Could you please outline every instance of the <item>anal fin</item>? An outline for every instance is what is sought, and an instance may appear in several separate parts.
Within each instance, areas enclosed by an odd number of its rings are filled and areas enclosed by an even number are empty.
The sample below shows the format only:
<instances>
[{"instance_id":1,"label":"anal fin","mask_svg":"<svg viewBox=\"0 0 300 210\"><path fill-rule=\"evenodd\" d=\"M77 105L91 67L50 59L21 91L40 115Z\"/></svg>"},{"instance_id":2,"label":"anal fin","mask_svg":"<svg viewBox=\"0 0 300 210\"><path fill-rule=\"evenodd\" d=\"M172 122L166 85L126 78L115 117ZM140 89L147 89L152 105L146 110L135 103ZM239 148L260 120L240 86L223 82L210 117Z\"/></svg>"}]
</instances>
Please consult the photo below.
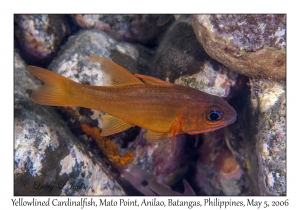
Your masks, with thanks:
<instances>
[{"instance_id":1,"label":"anal fin","mask_svg":"<svg viewBox=\"0 0 300 210\"><path fill-rule=\"evenodd\" d=\"M130 128L134 126L134 125L128 123L120 119L115 117L108 114L101 116L102 128L101 136L107 136L115 134L121 132Z\"/></svg>"},{"instance_id":2,"label":"anal fin","mask_svg":"<svg viewBox=\"0 0 300 210\"><path fill-rule=\"evenodd\" d=\"M149 130L147 130L147 131L144 135L143 137L148 140L159 140L166 139L172 136L172 134L170 133L162 133L156 132Z\"/></svg>"}]
</instances>

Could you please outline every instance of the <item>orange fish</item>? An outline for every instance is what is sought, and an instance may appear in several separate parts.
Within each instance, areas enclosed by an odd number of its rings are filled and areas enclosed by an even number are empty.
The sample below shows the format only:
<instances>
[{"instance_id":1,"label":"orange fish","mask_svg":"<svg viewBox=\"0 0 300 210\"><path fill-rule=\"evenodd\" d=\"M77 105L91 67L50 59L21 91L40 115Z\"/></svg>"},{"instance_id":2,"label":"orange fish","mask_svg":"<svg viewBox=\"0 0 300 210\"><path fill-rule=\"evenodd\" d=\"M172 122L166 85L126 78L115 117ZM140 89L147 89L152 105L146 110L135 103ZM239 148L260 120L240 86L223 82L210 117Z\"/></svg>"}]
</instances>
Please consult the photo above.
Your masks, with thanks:
<instances>
[{"instance_id":1,"label":"orange fish","mask_svg":"<svg viewBox=\"0 0 300 210\"><path fill-rule=\"evenodd\" d=\"M43 81L44 85L34 90L31 96L31 100L36 103L44 105L59 106L79 106L102 111L109 114L101 116L102 128L101 136L106 136L118 133L134 126L138 126L147 129L144 138L151 140L156 140L165 139L172 136L174 141L175 135L185 133L192 134L196 134L213 131L233 123L236 119L236 112L227 102L220 97L211 95L192 88L169 83L153 77L137 74L134 75L122 67L111 61L93 54L86 58L90 61L99 63L103 72L107 79L105 86L93 86L77 83L69 79L45 69L33 66L28 66L28 71Z\"/></svg>"}]
</instances>

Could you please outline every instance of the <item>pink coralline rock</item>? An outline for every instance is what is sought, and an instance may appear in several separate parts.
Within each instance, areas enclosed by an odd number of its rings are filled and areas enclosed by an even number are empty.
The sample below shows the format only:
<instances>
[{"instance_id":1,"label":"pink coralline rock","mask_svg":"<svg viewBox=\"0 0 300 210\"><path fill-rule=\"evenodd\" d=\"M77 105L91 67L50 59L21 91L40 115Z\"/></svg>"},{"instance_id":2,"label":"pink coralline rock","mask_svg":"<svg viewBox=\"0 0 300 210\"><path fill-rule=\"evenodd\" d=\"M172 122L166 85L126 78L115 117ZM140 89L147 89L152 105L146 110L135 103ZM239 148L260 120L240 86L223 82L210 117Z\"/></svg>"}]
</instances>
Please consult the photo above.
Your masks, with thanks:
<instances>
[{"instance_id":1,"label":"pink coralline rock","mask_svg":"<svg viewBox=\"0 0 300 210\"><path fill-rule=\"evenodd\" d=\"M229 155L229 156L224 159L220 170L220 178L225 180L228 181L234 180L238 180L240 179L243 172L238 164L236 160L232 154Z\"/></svg>"},{"instance_id":2,"label":"pink coralline rock","mask_svg":"<svg viewBox=\"0 0 300 210\"><path fill-rule=\"evenodd\" d=\"M163 140L157 141L152 141L144 139L143 136L145 130L142 129L140 133L134 141L132 146L135 147L135 158L133 161L134 164L139 166L142 169L146 171L153 176L155 176L158 183L171 185L177 182L181 178L180 174L186 172L186 162L190 154L186 153L186 139L185 135L177 135L174 144L173 152L172 149L172 142L171 138Z\"/></svg>"},{"instance_id":3,"label":"pink coralline rock","mask_svg":"<svg viewBox=\"0 0 300 210\"><path fill-rule=\"evenodd\" d=\"M224 137L224 131L225 130L221 129L210 133L203 134L203 143L200 148L199 153L199 157L197 167L197 171L196 180L197 184L200 189L197 194L212 195L249 195L250 184L249 180L240 167L238 163L232 153L227 146Z\"/></svg>"},{"instance_id":4,"label":"pink coralline rock","mask_svg":"<svg viewBox=\"0 0 300 210\"><path fill-rule=\"evenodd\" d=\"M268 77L281 80L286 78L286 15L191 15L192 25L197 38L209 56L233 70L247 76L260 76L264 75Z\"/></svg>"},{"instance_id":5,"label":"pink coralline rock","mask_svg":"<svg viewBox=\"0 0 300 210\"><path fill-rule=\"evenodd\" d=\"M66 36L70 33L67 24L65 20L62 16L56 15L41 15L35 14L33 15L29 14L24 15L15 15L14 19L16 27L15 28L15 34L17 39L17 43L19 44L25 58L31 60L44 60L50 58L59 49L60 45Z\"/></svg>"},{"instance_id":6,"label":"pink coralline rock","mask_svg":"<svg viewBox=\"0 0 300 210\"><path fill-rule=\"evenodd\" d=\"M222 97L226 97L228 96L230 92L230 88L236 84L236 82L238 75L237 73L232 71L226 67L222 65L218 65L218 70L215 69L215 67L212 62L208 61L207 61L203 63L202 70L190 76L188 75L181 76L177 79L176 79L174 83L195 88L210 94L212 95L216 95Z\"/></svg>"},{"instance_id":7,"label":"pink coralline rock","mask_svg":"<svg viewBox=\"0 0 300 210\"><path fill-rule=\"evenodd\" d=\"M225 135L226 142L229 148L235 157L241 168L251 181L252 185L252 191L253 195L277 195L281 196L286 195L286 105L286 85L284 81L278 81L259 78L247 78L247 82L243 81L244 87L240 86L236 91L230 102L233 104L238 116L236 123L228 126ZM237 84L241 84L238 80Z\"/></svg>"},{"instance_id":8,"label":"pink coralline rock","mask_svg":"<svg viewBox=\"0 0 300 210\"><path fill-rule=\"evenodd\" d=\"M259 191L261 195L286 195L286 140L287 142L286 133L286 88L285 84L267 80L251 79L252 89L252 101L257 101L258 105L256 109L254 109L258 114L258 130L256 136L256 152L258 163L258 181ZM257 94L253 93L256 89Z\"/></svg>"},{"instance_id":9,"label":"pink coralline rock","mask_svg":"<svg viewBox=\"0 0 300 210\"><path fill-rule=\"evenodd\" d=\"M162 36L170 24L174 21L174 17L171 15L158 15L136 14L117 15L97 14L78 14L76 15L72 15L74 22L78 24L81 28L90 29L96 29L104 31L114 38L120 41L137 42L145 45L150 46L156 45L158 40L159 36Z\"/></svg>"},{"instance_id":10,"label":"pink coralline rock","mask_svg":"<svg viewBox=\"0 0 300 210\"><path fill-rule=\"evenodd\" d=\"M173 83L191 87L208 93L214 95L225 97L229 95L230 89L235 84L238 74L210 57L205 51L197 39L192 27L191 21L189 17L180 17L169 28L162 40L154 56L151 75L153 76Z\"/></svg>"}]
</instances>

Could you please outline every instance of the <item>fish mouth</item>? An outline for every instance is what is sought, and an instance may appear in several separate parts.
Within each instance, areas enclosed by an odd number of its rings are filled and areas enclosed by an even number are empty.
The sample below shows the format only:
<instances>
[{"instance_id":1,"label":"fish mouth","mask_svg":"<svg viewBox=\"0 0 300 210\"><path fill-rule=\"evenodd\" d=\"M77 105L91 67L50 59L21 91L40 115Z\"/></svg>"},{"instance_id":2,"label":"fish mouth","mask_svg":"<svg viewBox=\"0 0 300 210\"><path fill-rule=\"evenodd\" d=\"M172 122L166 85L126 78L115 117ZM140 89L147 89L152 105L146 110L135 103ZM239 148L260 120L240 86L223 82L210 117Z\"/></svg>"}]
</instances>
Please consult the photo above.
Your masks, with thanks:
<instances>
[{"instance_id":1,"label":"fish mouth","mask_svg":"<svg viewBox=\"0 0 300 210\"><path fill-rule=\"evenodd\" d=\"M224 122L229 123L234 123L236 121L236 117L232 117L232 118L223 119Z\"/></svg>"},{"instance_id":2,"label":"fish mouth","mask_svg":"<svg viewBox=\"0 0 300 210\"><path fill-rule=\"evenodd\" d=\"M232 108L228 111L227 112L226 110L227 116L223 118L225 119L222 119L222 121L230 124L235 122L237 117L237 115L236 111Z\"/></svg>"}]
</instances>

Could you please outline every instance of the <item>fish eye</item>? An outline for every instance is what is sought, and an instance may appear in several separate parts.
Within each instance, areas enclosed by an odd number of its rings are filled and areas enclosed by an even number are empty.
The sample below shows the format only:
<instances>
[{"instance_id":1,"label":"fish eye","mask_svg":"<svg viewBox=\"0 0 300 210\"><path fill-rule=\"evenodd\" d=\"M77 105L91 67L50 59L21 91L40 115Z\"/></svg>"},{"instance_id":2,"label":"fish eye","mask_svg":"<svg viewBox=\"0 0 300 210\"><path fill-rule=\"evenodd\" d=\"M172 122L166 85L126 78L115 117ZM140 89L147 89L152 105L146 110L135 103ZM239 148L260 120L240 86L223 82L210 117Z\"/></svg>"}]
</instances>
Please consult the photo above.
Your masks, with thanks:
<instances>
[{"instance_id":1,"label":"fish eye","mask_svg":"<svg viewBox=\"0 0 300 210\"><path fill-rule=\"evenodd\" d=\"M215 110L212 110L208 116L208 119L211 121L216 121L220 119L222 114L224 113L220 112L219 112Z\"/></svg>"},{"instance_id":2,"label":"fish eye","mask_svg":"<svg viewBox=\"0 0 300 210\"><path fill-rule=\"evenodd\" d=\"M217 106L212 106L208 108L206 112L206 119L211 122L216 122L222 119L223 116L223 112L221 108Z\"/></svg>"}]
</instances>

